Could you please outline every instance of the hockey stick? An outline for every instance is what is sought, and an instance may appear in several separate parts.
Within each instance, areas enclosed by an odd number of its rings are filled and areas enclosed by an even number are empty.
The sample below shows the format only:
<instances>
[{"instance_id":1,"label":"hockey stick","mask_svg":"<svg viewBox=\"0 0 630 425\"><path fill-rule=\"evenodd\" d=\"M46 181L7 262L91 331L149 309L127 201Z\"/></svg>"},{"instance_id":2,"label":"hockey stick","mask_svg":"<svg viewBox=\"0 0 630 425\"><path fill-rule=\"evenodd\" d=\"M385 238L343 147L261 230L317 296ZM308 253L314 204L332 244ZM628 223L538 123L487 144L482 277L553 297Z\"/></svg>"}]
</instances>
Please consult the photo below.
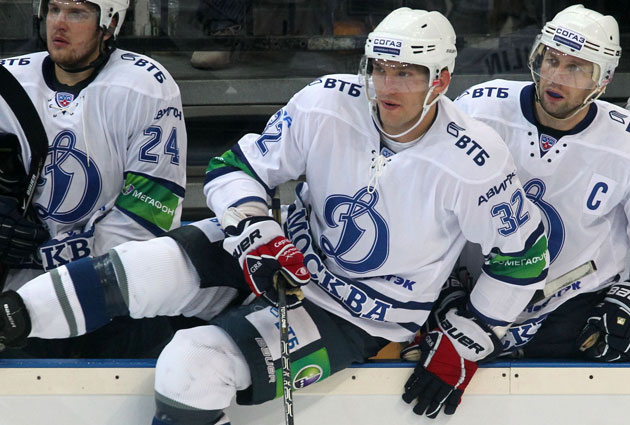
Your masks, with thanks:
<instances>
[{"instance_id":1,"label":"hockey stick","mask_svg":"<svg viewBox=\"0 0 630 425\"><path fill-rule=\"evenodd\" d=\"M280 331L280 347L282 375L282 382L284 406L285 425L294 425L294 415L292 391L293 387L291 374L289 344L289 327L287 311L286 288L286 280L281 273L274 274L274 281L278 294L278 304ZM281 216L280 199L275 196L272 199L272 211L274 220L281 225Z\"/></svg>"},{"instance_id":2,"label":"hockey stick","mask_svg":"<svg viewBox=\"0 0 630 425\"><path fill-rule=\"evenodd\" d=\"M8 70L4 66L0 66L0 95L8 105L15 115L29 145L31 152L30 164L25 192L21 200L22 216L25 217L33 197L40 174L47 156L48 148L48 138L38 114L28 95L22 86ZM0 290L3 288L8 274L9 268L2 265L0 273Z\"/></svg>"},{"instance_id":3,"label":"hockey stick","mask_svg":"<svg viewBox=\"0 0 630 425\"><path fill-rule=\"evenodd\" d=\"M543 290L537 290L528 305L531 306L542 300L547 298L561 290L568 287L580 279L595 272L597 268L594 261L590 260L549 282L547 282Z\"/></svg>"}]
</instances>

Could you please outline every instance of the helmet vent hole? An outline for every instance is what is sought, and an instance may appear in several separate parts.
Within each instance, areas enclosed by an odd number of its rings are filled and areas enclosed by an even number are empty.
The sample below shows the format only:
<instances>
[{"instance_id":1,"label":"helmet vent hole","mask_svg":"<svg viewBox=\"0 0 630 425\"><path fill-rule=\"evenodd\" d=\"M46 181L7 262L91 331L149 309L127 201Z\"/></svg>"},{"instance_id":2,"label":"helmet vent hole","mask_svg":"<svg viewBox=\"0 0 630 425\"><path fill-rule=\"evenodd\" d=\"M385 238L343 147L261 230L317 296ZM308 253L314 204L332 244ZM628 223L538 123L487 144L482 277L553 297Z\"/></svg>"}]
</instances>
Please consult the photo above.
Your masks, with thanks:
<instances>
[{"instance_id":1,"label":"helmet vent hole","mask_svg":"<svg viewBox=\"0 0 630 425\"><path fill-rule=\"evenodd\" d=\"M418 54L431 52L436 50L436 45L425 45L427 46L421 45L417 45L415 46L411 46L412 49L414 54Z\"/></svg>"},{"instance_id":2,"label":"helmet vent hole","mask_svg":"<svg viewBox=\"0 0 630 425\"><path fill-rule=\"evenodd\" d=\"M422 28L426 28L428 26L425 22L425 24L420 27Z\"/></svg>"}]
</instances>

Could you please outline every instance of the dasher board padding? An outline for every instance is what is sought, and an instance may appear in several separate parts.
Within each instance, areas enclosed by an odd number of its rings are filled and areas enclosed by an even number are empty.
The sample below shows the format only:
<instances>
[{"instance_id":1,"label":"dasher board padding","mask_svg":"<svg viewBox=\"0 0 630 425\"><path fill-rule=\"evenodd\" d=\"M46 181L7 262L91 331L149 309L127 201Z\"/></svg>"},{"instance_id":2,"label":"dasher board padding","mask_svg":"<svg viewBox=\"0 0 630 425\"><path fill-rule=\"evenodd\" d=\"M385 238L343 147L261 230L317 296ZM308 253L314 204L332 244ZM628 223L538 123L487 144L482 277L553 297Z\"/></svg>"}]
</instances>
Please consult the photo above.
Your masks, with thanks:
<instances>
[{"instance_id":1,"label":"dasher board padding","mask_svg":"<svg viewBox=\"0 0 630 425\"><path fill-rule=\"evenodd\" d=\"M630 400L630 364L571 363L514 361L493 363L480 368L467 390L456 415L440 417L433 421L416 416L400 397L402 387L412 370L412 364L386 361L352 367L295 393L295 425L378 424L420 424L479 425L496 424L507 425L565 423L576 425L625 424ZM150 425L153 411L153 382L155 361L117 360L0 360L0 425ZM282 425L284 421L281 400L276 400L261 406L251 407L231 406L228 412L233 424L262 425Z\"/></svg>"}]
</instances>

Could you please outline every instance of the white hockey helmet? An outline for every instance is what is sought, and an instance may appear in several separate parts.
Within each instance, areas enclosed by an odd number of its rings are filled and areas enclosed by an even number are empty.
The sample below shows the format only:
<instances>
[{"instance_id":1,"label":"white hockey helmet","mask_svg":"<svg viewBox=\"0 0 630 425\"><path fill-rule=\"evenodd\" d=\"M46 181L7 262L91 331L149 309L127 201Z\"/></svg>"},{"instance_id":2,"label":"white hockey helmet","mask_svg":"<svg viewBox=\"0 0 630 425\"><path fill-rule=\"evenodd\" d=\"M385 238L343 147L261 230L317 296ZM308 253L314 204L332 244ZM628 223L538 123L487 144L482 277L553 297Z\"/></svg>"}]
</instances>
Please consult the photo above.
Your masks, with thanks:
<instances>
[{"instance_id":1,"label":"white hockey helmet","mask_svg":"<svg viewBox=\"0 0 630 425\"><path fill-rule=\"evenodd\" d=\"M125 18L126 12L129 7L129 0L83 0L86 2L94 4L98 6L100 11L100 20L99 25L106 30L108 29L114 16L118 13L118 21L113 33L114 37L118 35ZM48 0L40 0L38 14L38 18L42 19L44 17L48 3ZM79 0L70 0L77 2L84 2Z\"/></svg>"},{"instance_id":2,"label":"white hockey helmet","mask_svg":"<svg viewBox=\"0 0 630 425\"><path fill-rule=\"evenodd\" d=\"M440 13L436 11L414 10L404 7L395 10L385 17L368 36L365 45L365 54L367 58L388 60L425 66L430 72L431 81L439 76L442 69L447 68L449 73L453 73L457 53L455 45L456 35L450 22Z\"/></svg>"},{"instance_id":3,"label":"white hockey helmet","mask_svg":"<svg viewBox=\"0 0 630 425\"><path fill-rule=\"evenodd\" d=\"M613 16L605 16L595 11L586 8L582 5L573 5L559 12L551 21L547 22L534 42L530 56L529 65L535 79L540 76L536 71L540 66L539 61L547 45L563 54L576 57L595 64L592 77L594 90L598 90L606 86L611 80L620 58L621 54L620 40L618 23Z\"/></svg>"}]
</instances>

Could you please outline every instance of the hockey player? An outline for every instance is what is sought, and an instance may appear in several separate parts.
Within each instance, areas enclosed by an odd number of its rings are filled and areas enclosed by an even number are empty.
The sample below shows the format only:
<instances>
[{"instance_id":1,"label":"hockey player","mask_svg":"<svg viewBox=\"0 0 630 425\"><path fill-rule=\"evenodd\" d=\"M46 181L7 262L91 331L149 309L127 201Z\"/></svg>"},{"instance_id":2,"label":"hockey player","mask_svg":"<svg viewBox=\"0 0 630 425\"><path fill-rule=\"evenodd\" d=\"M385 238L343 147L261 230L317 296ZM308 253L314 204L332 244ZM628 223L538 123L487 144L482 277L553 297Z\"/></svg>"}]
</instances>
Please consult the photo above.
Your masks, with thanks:
<instances>
[{"instance_id":1,"label":"hockey player","mask_svg":"<svg viewBox=\"0 0 630 425\"><path fill-rule=\"evenodd\" d=\"M34 225L20 215L15 199L0 196L0 262L12 267L4 289L15 289L36 275L80 258L104 254L112 247L129 240L145 240L180 226L181 206L185 190L185 164L187 141L179 89L173 79L159 63L145 56L115 48L115 40L121 28L129 4L129 0L42 0L39 5L39 16L45 23L47 51L0 61L22 84L37 109L48 135L49 151L32 205L40 224ZM11 114L0 114L0 128L14 125ZM22 138L23 165L28 169L30 149Z\"/></svg>"},{"instance_id":2,"label":"hockey player","mask_svg":"<svg viewBox=\"0 0 630 425\"><path fill-rule=\"evenodd\" d=\"M427 334L418 349L420 361L403 389L403 399L420 415L453 414L480 361L500 352L499 339L536 291L544 285L548 259L546 239L539 212L525 197L507 148L493 130L461 113L444 94L450 82L456 56L455 35L450 23L440 13L402 8L391 12L367 38L360 76L340 74L321 77L304 88L271 118L262 134L246 134L230 151L210 161L204 189L209 205L221 220L200 221L149 241L124 243L98 259L75 261L2 296L2 340L11 346L29 336L66 337L98 328L113 315L128 312L135 317L182 313L210 318L238 298L243 289L260 297L250 303L226 309L208 325L178 332L159 357L156 369L156 412L153 424L228 424L224 411L235 395L238 403L258 404L281 395L278 322L273 277L279 271L293 287L302 288L305 299L290 298L290 351L295 389L308 385L373 355L389 341L409 341L425 321L466 239L480 244L489 258L470 299L442 300L441 323ZM268 216L266 198L272 187L305 174L306 178L288 211L284 229Z\"/></svg>"},{"instance_id":3,"label":"hockey player","mask_svg":"<svg viewBox=\"0 0 630 425\"><path fill-rule=\"evenodd\" d=\"M630 283L617 281L627 278L627 265L630 204L630 140L628 111L598 99L611 81L621 53L618 25L615 19L575 4L563 10L547 23L533 45L529 62L534 83L495 80L472 87L459 96L456 103L460 108L494 128L504 138L514 157L527 196L542 212L548 237L551 262L549 273L550 280L593 260L598 270L522 312L503 340L506 350L530 357L581 357L580 348L588 358L605 361L629 360L630 334ZM603 289L611 289L605 296L600 293Z\"/></svg>"}]
</instances>

